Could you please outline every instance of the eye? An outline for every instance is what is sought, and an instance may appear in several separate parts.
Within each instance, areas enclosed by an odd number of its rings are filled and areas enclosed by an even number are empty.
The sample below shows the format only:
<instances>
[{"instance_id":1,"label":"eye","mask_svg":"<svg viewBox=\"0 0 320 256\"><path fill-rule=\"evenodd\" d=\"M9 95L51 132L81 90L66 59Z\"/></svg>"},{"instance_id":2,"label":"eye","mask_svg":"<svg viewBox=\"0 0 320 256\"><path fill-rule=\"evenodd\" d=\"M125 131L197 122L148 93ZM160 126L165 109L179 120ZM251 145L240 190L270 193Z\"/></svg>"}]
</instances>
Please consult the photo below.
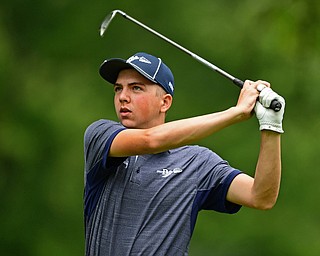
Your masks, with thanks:
<instances>
[{"instance_id":1,"label":"eye","mask_svg":"<svg viewBox=\"0 0 320 256\"><path fill-rule=\"evenodd\" d=\"M114 91L115 93L120 91L122 88L121 86L116 86L118 85L114 86Z\"/></svg>"},{"instance_id":2,"label":"eye","mask_svg":"<svg viewBox=\"0 0 320 256\"><path fill-rule=\"evenodd\" d=\"M132 89L135 91L141 91L142 89L142 87L140 86L135 85L135 87L134 85Z\"/></svg>"}]
</instances>

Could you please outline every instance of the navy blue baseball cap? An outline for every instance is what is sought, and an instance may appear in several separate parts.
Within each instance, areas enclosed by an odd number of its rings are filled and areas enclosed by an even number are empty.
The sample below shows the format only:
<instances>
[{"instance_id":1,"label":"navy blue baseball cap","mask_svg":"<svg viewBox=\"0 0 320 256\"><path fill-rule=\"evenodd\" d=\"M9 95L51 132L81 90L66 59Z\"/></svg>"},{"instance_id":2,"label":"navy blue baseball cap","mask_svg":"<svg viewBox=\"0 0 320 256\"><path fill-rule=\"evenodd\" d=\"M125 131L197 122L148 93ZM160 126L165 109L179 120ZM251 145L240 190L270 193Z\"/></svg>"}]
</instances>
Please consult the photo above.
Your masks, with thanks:
<instances>
[{"instance_id":1,"label":"navy blue baseball cap","mask_svg":"<svg viewBox=\"0 0 320 256\"><path fill-rule=\"evenodd\" d=\"M126 60L119 58L115 58L109 59L104 61L100 67L99 72L102 77L111 84L115 84L118 77L119 72L124 69L132 68L151 81L160 85L165 91L173 96L174 92L174 78L172 73L168 66L165 65L161 59L151 55L143 52L140 52L135 54Z\"/></svg>"}]
</instances>

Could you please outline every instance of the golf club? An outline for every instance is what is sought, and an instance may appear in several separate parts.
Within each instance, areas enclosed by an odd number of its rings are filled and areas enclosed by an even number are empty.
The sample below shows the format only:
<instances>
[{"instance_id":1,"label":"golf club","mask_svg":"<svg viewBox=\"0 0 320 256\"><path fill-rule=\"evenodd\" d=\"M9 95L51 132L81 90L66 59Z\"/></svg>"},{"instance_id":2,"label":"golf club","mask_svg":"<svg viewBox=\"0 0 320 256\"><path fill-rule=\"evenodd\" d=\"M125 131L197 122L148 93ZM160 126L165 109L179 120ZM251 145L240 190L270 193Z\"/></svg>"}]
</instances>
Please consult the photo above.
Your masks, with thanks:
<instances>
[{"instance_id":1,"label":"golf club","mask_svg":"<svg viewBox=\"0 0 320 256\"><path fill-rule=\"evenodd\" d=\"M233 76L221 69L206 60L194 53L185 48L173 41L161 34L142 23L123 12L124 11L118 10L114 10L109 14L108 14L102 23L100 29L100 36L102 37L113 19L116 15L116 14L120 14L123 17L131 21L137 25L141 27L155 35L184 52L195 59L199 62L203 64L212 69L218 73L232 81L234 84L241 88L243 87L244 82L241 80ZM275 99L271 103L269 108L273 109L276 112L280 110L282 106L280 102L279 101Z\"/></svg>"}]
</instances>

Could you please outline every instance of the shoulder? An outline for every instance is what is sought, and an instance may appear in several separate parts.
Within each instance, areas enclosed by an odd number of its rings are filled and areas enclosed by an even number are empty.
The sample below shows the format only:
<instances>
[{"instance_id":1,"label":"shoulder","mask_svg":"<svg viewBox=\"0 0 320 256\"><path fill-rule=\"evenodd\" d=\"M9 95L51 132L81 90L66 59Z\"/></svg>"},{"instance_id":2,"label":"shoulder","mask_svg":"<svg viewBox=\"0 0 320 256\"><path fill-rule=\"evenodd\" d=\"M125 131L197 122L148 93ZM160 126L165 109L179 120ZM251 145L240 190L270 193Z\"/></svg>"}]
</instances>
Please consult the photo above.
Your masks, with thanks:
<instances>
[{"instance_id":1,"label":"shoulder","mask_svg":"<svg viewBox=\"0 0 320 256\"><path fill-rule=\"evenodd\" d=\"M86 128L84 136L85 141L88 141L95 137L108 137L108 135L110 136L114 131L125 129L120 123L110 120L105 119L101 119L92 123Z\"/></svg>"},{"instance_id":2,"label":"shoulder","mask_svg":"<svg viewBox=\"0 0 320 256\"><path fill-rule=\"evenodd\" d=\"M92 131L93 130L98 129L102 127L105 127L120 124L116 122L111 120L104 119L100 119L100 120L95 121L88 126L86 130L86 132Z\"/></svg>"},{"instance_id":3,"label":"shoulder","mask_svg":"<svg viewBox=\"0 0 320 256\"><path fill-rule=\"evenodd\" d=\"M87 127L85 131L85 135L87 136L93 133L95 133L101 131L105 131L110 129L115 130L124 128L120 123L110 120L105 119L101 119L92 123Z\"/></svg>"}]
</instances>

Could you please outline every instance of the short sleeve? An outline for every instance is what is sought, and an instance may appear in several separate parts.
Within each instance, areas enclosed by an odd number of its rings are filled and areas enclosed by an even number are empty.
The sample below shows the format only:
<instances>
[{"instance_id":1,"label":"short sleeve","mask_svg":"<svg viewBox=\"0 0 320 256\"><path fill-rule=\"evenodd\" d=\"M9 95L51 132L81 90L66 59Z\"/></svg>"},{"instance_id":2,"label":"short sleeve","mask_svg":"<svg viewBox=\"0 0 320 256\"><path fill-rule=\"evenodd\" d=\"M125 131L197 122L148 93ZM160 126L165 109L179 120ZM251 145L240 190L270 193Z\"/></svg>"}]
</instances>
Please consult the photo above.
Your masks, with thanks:
<instances>
[{"instance_id":1,"label":"short sleeve","mask_svg":"<svg viewBox=\"0 0 320 256\"><path fill-rule=\"evenodd\" d=\"M85 131L84 140L85 168L85 191L84 196L85 212L85 216L89 216L97 203L105 182L112 168L115 170L119 164L124 161L125 158L112 158L108 159L108 153L113 140L118 133L125 129L123 126L115 122L107 120L99 120L90 125Z\"/></svg>"},{"instance_id":2,"label":"short sleeve","mask_svg":"<svg viewBox=\"0 0 320 256\"><path fill-rule=\"evenodd\" d=\"M106 161L107 154L108 154L111 143L115 136L121 131L125 129L121 124L113 121L107 120L100 120L93 123L86 129L84 137L84 146L85 162L85 166L86 172L89 172L97 163L103 159Z\"/></svg>"},{"instance_id":3,"label":"short sleeve","mask_svg":"<svg viewBox=\"0 0 320 256\"><path fill-rule=\"evenodd\" d=\"M196 203L198 206L198 210L204 209L207 210L214 210L219 212L230 213L234 213L238 211L241 207L240 205L234 204L226 200L227 193L231 183L236 176L242 172L230 166L227 161L223 160L220 156L208 149L204 149L199 156L198 185L198 191L196 197Z\"/></svg>"}]
</instances>

